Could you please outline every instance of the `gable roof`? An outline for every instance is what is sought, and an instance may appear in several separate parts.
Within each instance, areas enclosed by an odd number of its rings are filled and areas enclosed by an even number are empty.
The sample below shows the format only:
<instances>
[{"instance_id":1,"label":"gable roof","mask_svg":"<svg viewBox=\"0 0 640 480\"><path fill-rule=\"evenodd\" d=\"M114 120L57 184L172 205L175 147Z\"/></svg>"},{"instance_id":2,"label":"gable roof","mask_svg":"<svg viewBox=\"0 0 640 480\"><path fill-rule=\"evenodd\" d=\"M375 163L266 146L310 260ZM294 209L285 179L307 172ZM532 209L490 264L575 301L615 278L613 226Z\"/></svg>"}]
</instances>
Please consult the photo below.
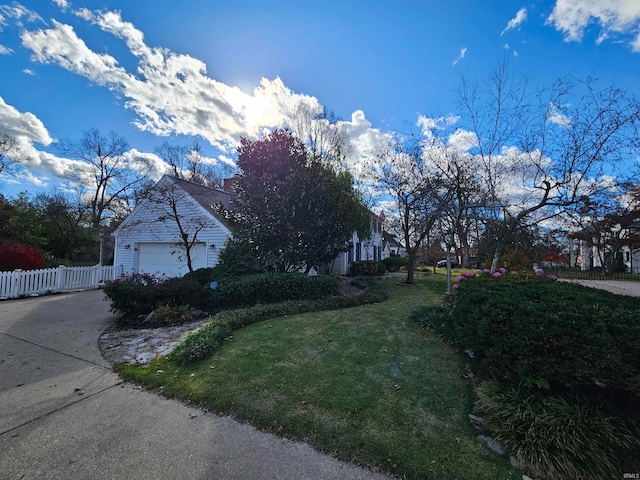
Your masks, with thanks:
<instances>
[{"instance_id":1,"label":"gable roof","mask_svg":"<svg viewBox=\"0 0 640 480\"><path fill-rule=\"evenodd\" d=\"M396 236L386 231L383 231L382 235L382 239L383 243L387 243L390 247L403 248L405 248L396 240Z\"/></svg>"},{"instance_id":2,"label":"gable roof","mask_svg":"<svg viewBox=\"0 0 640 480\"><path fill-rule=\"evenodd\" d=\"M223 191L208 187L185 180L174 177L169 177L175 184L181 188L209 213L225 226L227 226L226 220L216 210L212 205L219 203L223 204L226 208L233 209L233 200L236 196L236 194Z\"/></svg>"},{"instance_id":3,"label":"gable roof","mask_svg":"<svg viewBox=\"0 0 640 480\"><path fill-rule=\"evenodd\" d=\"M234 209L233 200L237 194L222 191L167 175L164 175L151 189L157 189L160 184L167 181L172 182L182 190L210 215L226 229L230 230L229 226L225 218L216 211L213 207L214 204L219 203L230 209ZM140 209L145 207L148 202L148 198L139 203L116 229L112 234L117 236L118 232L124 229L132 220Z\"/></svg>"}]
</instances>

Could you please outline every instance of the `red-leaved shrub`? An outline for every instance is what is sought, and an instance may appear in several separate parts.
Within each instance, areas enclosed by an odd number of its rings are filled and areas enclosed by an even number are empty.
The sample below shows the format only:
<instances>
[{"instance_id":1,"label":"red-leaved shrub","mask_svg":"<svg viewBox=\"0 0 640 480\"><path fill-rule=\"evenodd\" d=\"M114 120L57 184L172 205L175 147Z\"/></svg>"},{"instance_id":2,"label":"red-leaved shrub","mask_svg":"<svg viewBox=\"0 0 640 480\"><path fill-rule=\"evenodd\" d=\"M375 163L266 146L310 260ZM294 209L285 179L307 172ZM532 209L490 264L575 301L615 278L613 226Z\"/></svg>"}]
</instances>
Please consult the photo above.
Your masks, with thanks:
<instances>
[{"instance_id":1,"label":"red-leaved shrub","mask_svg":"<svg viewBox=\"0 0 640 480\"><path fill-rule=\"evenodd\" d=\"M0 271L11 271L17 269L28 270L41 269L45 268L45 258L42 252L35 248L22 244L0 244Z\"/></svg>"}]
</instances>

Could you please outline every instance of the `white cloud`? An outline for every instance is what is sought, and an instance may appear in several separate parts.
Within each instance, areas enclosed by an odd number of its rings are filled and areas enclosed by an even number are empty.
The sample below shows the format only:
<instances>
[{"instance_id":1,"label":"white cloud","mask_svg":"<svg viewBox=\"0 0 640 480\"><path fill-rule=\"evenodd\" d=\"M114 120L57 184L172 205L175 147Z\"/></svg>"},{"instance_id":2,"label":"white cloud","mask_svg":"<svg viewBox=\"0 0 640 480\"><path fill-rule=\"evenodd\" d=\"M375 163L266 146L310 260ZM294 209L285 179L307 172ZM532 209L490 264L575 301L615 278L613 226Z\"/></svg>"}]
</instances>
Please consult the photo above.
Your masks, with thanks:
<instances>
[{"instance_id":1,"label":"white cloud","mask_svg":"<svg viewBox=\"0 0 640 480\"><path fill-rule=\"evenodd\" d=\"M21 113L14 107L6 103L2 97L0 97L0 131L9 135L17 137L22 137L48 146L53 141L43 123L33 114L29 112Z\"/></svg>"},{"instance_id":2,"label":"white cloud","mask_svg":"<svg viewBox=\"0 0 640 480\"><path fill-rule=\"evenodd\" d=\"M158 135L177 135L200 136L221 150L220 156L206 161L236 166L231 156L242 137L256 138L267 129L291 124L297 106L304 104L312 111L321 110L320 102L314 97L293 92L278 78L261 80L258 86L247 94L237 87L219 82L207 75L207 66L197 58L146 44L144 34L131 23L123 20L119 12L79 10L73 14L122 40L138 62L134 68L126 69L113 54L92 50L70 25L53 20L50 27L30 30L23 28L20 33L22 45L30 51L33 62L57 65L98 85L105 87L125 99L125 106L136 113L135 125L141 130ZM40 121L30 113L21 114L3 102L0 106L0 129L11 129L17 135L19 125L24 139L25 163L36 170L73 181L77 169L86 177L86 167L68 159L63 159L34 148L32 142L48 145L53 141ZM363 178L370 166L372 151L390 141L390 136L374 128L361 109L351 115L351 120L338 122L337 128L343 128L352 144L352 154L347 163L354 176ZM155 155L133 150L126 155L132 166L141 159L151 165L151 177L158 177L166 171L166 165ZM62 8L69 7L68 1L53 1ZM7 111L13 115L12 122L6 122ZM464 57L467 48L462 48L460 58ZM13 19L19 15L12 10ZM24 73L33 74L27 68Z\"/></svg>"},{"instance_id":3,"label":"white cloud","mask_svg":"<svg viewBox=\"0 0 640 480\"><path fill-rule=\"evenodd\" d=\"M636 0L591 0L587 2L580 0L557 0L552 13L547 19L547 23L552 25L564 34L565 41L581 41L585 31L591 23L599 24L601 30L596 43L600 43L608 37L614 34L632 34L635 38L629 42L633 51L640 52L640 10L640 2Z\"/></svg>"},{"instance_id":4,"label":"white cloud","mask_svg":"<svg viewBox=\"0 0 640 480\"><path fill-rule=\"evenodd\" d=\"M59 7L64 10L68 8L69 7L69 3L68 0L52 0L54 4L55 4Z\"/></svg>"},{"instance_id":5,"label":"white cloud","mask_svg":"<svg viewBox=\"0 0 640 480\"><path fill-rule=\"evenodd\" d=\"M504 33L515 28L518 28L527 18L527 9L523 6L516 14L516 16L510 20L505 28L501 33L502 36Z\"/></svg>"},{"instance_id":6,"label":"white cloud","mask_svg":"<svg viewBox=\"0 0 640 480\"><path fill-rule=\"evenodd\" d=\"M458 56L452 63L452 65L456 65L458 62L464 58L467 51L467 47L462 47Z\"/></svg>"},{"instance_id":7,"label":"white cloud","mask_svg":"<svg viewBox=\"0 0 640 480\"><path fill-rule=\"evenodd\" d=\"M0 55L7 55L12 53L13 51L12 49L0 44Z\"/></svg>"},{"instance_id":8,"label":"white cloud","mask_svg":"<svg viewBox=\"0 0 640 480\"><path fill-rule=\"evenodd\" d=\"M475 133L459 128L452 134L451 134L447 140L447 145L461 152L467 152L472 149L479 146L479 144L477 135Z\"/></svg>"},{"instance_id":9,"label":"white cloud","mask_svg":"<svg viewBox=\"0 0 640 480\"><path fill-rule=\"evenodd\" d=\"M97 24L104 30L124 39L130 51L140 60L136 74L127 72L112 55L97 53L89 49L83 40L78 37L72 27L53 21L55 28L21 33L23 45L33 52L32 58L42 63L55 63L127 98L126 106L137 113L138 119L134 122L139 129L159 135L177 134L201 136L224 151L231 151L243 136L256 138L263 129L285 124L295 105L302 101L318 106L318 102L315 98L291 92L277 76L274 80L262 79L251 95L206 76L206 64L192 57L175 53L163 48L150 48L144 42L144 35L130 23L122 21L119 13L109 12L91 13L83 9L79 14Z\"/></svg>"},{"instance_id":10,"label":"white cloud","mask_svg":"<svg viewBox=\"0 0 640 480\"><path fill-rule=\"evenodd\" d=\"M17 20L18 25L22 27L22 21L23 19L29 22L39 21L46 24L46 23L39 14L15 2L13 5L0 5L0 24L6 26L6 18L9 18Z\"/></svg>"},{"instance_id":11,"label":"white cloud","mask_svg":"<svg viewBox=\"0 0 640 480\"><path fill-rule=\"evenodd\" d=\"M26 75L34 76L35 74L36 73L32 70L27 68L25 69L23 69L23 73L28 74Z\"/></svg>"},{"instance_id":12,"label":"white cloud","mask_svg":"<svg viewBox=\"0 0 640 480\"><path fill-rule=\"evenodd\" d=\"M567 115L563 114L560 108L551 101L549 105L548 117L549 121L560 126L565 127L571 125L571 120Z\"/></svg>"}]
</instances>

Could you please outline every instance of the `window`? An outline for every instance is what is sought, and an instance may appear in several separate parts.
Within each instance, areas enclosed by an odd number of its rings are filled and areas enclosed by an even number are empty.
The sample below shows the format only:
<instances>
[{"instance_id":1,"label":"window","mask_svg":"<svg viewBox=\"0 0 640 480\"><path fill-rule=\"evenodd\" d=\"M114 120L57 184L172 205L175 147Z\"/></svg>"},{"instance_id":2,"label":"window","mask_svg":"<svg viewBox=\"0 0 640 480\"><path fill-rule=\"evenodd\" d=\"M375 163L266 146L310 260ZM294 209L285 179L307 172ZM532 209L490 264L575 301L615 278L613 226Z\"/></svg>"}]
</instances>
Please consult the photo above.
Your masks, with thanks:
<instances>
[{"instance_id":1,"label":"window","mask_svg":"<svg viewBox=\"0 0 640 480\"><path fill-rule=\"evenodd\" d=\"M361 247L362 247L361 243L356 243L356 261L361 261L362 254Z\"/></svg>"}]
</instances>

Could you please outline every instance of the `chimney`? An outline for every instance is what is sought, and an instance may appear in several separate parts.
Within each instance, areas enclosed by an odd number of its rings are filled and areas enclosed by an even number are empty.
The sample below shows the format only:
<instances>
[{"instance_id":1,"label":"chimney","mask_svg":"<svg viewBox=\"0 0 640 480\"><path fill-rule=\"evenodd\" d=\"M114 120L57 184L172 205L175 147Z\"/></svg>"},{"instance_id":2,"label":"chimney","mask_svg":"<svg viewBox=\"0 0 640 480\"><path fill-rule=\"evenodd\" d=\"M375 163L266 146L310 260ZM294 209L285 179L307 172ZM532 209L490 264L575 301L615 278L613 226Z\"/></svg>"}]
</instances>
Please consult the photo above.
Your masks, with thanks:
<instances>
[{"instance_id":1,"label":"chimney","mask_svg":"<svg viewBox=\"0 0 640 480\"><path fill-rule=\"evenodd\" d=\"M234 177L226 178L223 181L223 191L229 193L235 193L234 188L238 181L240 177L237 173Z\"/></svg>"}]
</instances>

